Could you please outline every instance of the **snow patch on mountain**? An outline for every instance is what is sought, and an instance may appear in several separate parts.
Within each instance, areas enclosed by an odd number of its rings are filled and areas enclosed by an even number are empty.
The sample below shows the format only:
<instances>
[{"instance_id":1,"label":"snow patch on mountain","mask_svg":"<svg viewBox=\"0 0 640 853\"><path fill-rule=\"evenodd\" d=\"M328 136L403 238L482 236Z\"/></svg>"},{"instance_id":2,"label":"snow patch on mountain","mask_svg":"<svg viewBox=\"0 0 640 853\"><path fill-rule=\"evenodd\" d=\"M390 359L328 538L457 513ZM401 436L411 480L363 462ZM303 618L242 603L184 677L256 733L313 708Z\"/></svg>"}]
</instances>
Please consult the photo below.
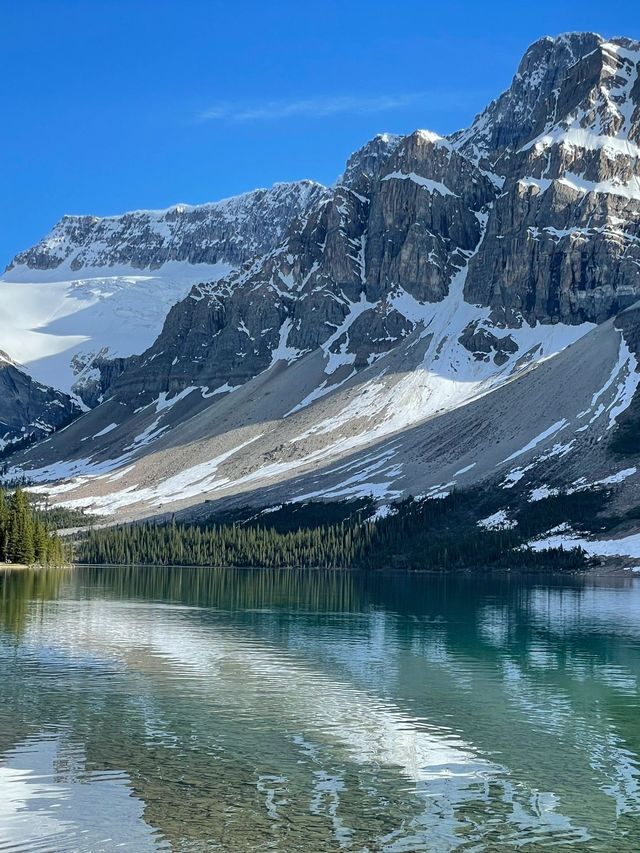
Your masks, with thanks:
<instances>
[{"instance_id":1,"label":"snow patch on mountain","mask_svg":"<svg viewBox=\"0 0 640 853\"><path fill-rule=\"evenodd\" d=\"M565 418L551 425L551 426L532 439L524 446L510 455L503 461L507 462L527 453L551 436L552 436L563 429L568 425L568 421Z\"/></svg>"},{"instance_id":2,"label":"snow patch on mountain","mask_svg":"<svg viewBox=\"0 0 640 853\"><path fill-rule=\"evenodd\" d=\"M422 303L399 287L390 297L390 304L415 326L415 333L405 346L414 348L422 339L428 342L421 364L395 381L384 379L384 373L367 381L363 379L352 399L341 412L315 424L299 436L297 440L338 431L342 427L360 420L363 424L358 441L365 444L434 416L466 404L472 400L489 392L534 365L554 356L592 330L595 324L586 323L570 326L562 324L531 326L525 322L518 328L507 329L518 348L505 364L498 366L491 360L479 360L460 343L460 337L471 322L478 328L495 329L490 319L490 309L468 303L463 296L467 265L455 275L446 298L438 303ZM300 402L294 411L321 397L331 389L324 383Z\"/></svg>"},{"instance_id":3,"label":"snow patch on mountain","mask_svg":"<svg viewBox=\"0 0 640 853\"><path fill-rule=\"evenodd\" d=\"M640 375L638 361L635 355L629 348L622 334L620 334L620 343L618 359L609 377L603 386L594 393L589 407L578 414L578 419L582 419L592 415L586 425L578 428L577 432L584 431L604 414L608 412L607 430L615 426L617 417L629 407L640 382ZM612 398L605 403L605 396L608 392L612 392Z\"/></svg>"},{"instance_id":4,"label":"snow patch on mountain","mask_svg":"<svg viewBox=\"0 0 640 853\"><path fill-rule=\"evenodd\" d=\"M522 186L529 188L534 187L545 193L553 183L567 188L581 195L589 193L597 193L615 195L631 200L640 200L640 177L632 176L627 181L617 180L592 181L586 179L582 176L568 171L562 177L555 179L537 178L529 176L518 181Z\"/></svg>"},{"instance_id":5,"label":"snow patch on mountain","mask_svg":"<svg viewBox=\"0 0 640 853\"><path fill-rule=\"evenodd\" d=\"M169 309L188 294L194 283L204 280L215 281L230 272L229 264L198 265L170 262L157 271L144 273L125 267L84 269L80 278L67 265L45 271L31 270L25 267L14 267L0 282L0 341L11 358L24 366L37 381L70 394L85 379L95 357L111 358L139 354L151 345L161 330Z\"/></svg>"},{"instance_id":6,"label":"snow patch on mountain","mask_svg":"<svg viewBox=\"0 0 640 853\"><path fill-rule=\"evenodd\" d=\"M500 510L477 522L478 526L491 531L500 530L506 530L515 528L518 524L517 520L509 518L508 513L504 510Z\"/></svg>"},{"instance_id":7,"label":"snow patch on mountain","mask_svg":"<svg viewBox=\"0 0 640 853\"><path fill-rule=\"evenodd\" d=\"M566 550L574 550L580 548L589 556L611 557L620 556L636 558L640 558L640 533L635 534L617 539L591 539L572 532L551 534L541 539L531 541L527 544L533 551L543 551L549 549L562 548Z\"/></svg>"},{"instance_id":8,"label":"snow patch on mountain","mask_svg":"<svg viewBox=\"0 0 640 853\"><path fill-rule=\"evenodd\" d=\"M429 179L419 175L414 172L405 173L397 171L393 171L382 178L383 181L394 180L408 180L428 190L428 191L437 193L443 196L449 195L454 196L455 194L447 187L443 183Z\"/></svg>"}]
</instances>

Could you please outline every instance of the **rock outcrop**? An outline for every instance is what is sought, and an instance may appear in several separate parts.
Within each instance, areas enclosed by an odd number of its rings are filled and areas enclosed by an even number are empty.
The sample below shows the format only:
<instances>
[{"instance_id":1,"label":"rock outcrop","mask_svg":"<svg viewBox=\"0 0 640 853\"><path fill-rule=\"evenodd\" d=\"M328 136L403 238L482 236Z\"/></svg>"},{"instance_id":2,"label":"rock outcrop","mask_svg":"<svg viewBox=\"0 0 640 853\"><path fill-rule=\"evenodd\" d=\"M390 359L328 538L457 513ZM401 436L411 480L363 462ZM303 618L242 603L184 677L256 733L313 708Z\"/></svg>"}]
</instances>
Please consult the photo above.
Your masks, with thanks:
<instances>
[{"instance_id":1,"label":"rock outcrop","mask_svg":"<svg viewBox=\"0 0 640 853\"><path fill-rule=\"evenodd\" d=\"M640 90L640 44L626 39L605 40L593 34L573 34L538 41L526 52L510 89L479 115L469 129L451 138L457 149L489 173L500 190L491 211L483 244L470 266L465 293L469 300L492 306L514 323L520 316L532 322L601 322L635 301L640 294Z\"/></svg>"},{"instance_id":2,"label":"rock outcrop","mask_svg":"<svg viewBox=\"0 0 640 853\"><path fill-rule=\"evenodd\" d=\"M68 424L81 413L80 407L68 396L34 381L25 371L11 361L5 354L0 352L0 453L4 453L14 447L32 443L48 436L56 430Z\"/></svg>"}]
</instances>

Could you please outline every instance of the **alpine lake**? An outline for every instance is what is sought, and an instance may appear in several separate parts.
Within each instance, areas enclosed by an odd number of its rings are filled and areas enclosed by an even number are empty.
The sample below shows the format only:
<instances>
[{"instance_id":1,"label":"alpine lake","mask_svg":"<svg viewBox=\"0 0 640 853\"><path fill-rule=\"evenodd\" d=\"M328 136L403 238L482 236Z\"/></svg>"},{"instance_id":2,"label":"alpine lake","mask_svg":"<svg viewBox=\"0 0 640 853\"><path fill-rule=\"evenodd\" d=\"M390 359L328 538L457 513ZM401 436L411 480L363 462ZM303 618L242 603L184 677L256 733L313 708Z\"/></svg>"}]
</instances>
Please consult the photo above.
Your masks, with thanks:
<instances>
[{"instance_id":1,"label":"alpine lake","mask_svg":"<svg viewBox=\"0 0 640 853\"><path fill-rule=\"evenodd\" d=\"M635 853L640 849L640 578L457 575L141 567L0 571L0 851L59 852L163 851L404 852L593 851Z\"/></svg>"}]
</instances>

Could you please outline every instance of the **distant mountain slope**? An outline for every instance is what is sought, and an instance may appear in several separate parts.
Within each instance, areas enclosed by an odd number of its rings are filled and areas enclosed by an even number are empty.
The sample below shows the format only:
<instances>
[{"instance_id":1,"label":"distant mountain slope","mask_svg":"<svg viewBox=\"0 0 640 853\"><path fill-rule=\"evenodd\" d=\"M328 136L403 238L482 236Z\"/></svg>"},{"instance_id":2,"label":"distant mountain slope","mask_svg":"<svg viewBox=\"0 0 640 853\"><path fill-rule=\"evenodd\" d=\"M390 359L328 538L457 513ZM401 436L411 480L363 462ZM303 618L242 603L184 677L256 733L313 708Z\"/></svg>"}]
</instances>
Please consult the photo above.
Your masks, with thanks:
<instances>
[{"instance_id":1,"label":"distant mountain slope","mask_svg":"<svg viewBox=\"0 0 640 853\"><path fill-rule=\"evenodd\" d=\"M527 52L509 89L480 114L469 129L445 139L432 132L376 137L351 157L341 181L321 194L284 233L282 242L215 282L199 282L169 312L159 337L141 355L123 359L107 377L108 399L59 436L19 460L42 481L74 478L59 494L73 504L133 517L189 507L206 499L280 501L295 496L340 497L372 493L384 504L408 492L436 496L456 486L487 481L499 488L530 489L597 482L613 475L630 502L636 492L634 455L620 459L611 448L620 418L632 403L639 381L636 301L640 300L640 44L626 39L605 40L593 34L576 33L538 40Z\"/></svg>"},{"instance_id":2,"label":"distant mountain slope","mask_svg":"<svg viewBox=\"0 0 640 853\"><path fill-rule=\"evenodd\" d=\"M531 360L516 367L516 360L497 372L481 361L471 374L462 359L453 365L442 326L431 339L420 325L395 351L359 372L328 394L316 393L305 405L309 387L319 388L326 377L321 351L290 363L280 362L231 393L211 396L207 389L191 388L136 410L113 398L28 455L31 475L41 482L63 480L58 497L75 505L128 518L183 509L206 500L260 504L315 497L337 499L372 494L384 505L406 494L440 495L487 479L498 488L526 490L593 483L626 471L621 481L639 497L635 483L636 458L612 454L609 448L618 420L633 398L639 379L637 333L621 332L621 320L611 320L584 333L576 332L574 343L548 359L566 340L550 340L542 352L534 346Z\"/></svg>"},{"instance_id":3,"label":"distant mountain slope","mask_svg":"<svg viewBox=\"0 0 640 853\"><path fill-rule=\"evenodd\" d=\"M79 407L65 395L34 381L27 373L9 359L4 353L0 352L0 454L18 443L26 444L46 437L54 430L66 425L81 413Z\"/></svg>"},{"instance_id":4,"label":"distant mountain slope","mask_svg":"<svg viewBox=\"0 0 640 853\"><path fill-rule=\"evenodd\" d=\"M96 405L105 386L120 369L118 359L139 353L153 343L171 306L187 294L195 282L216 280L249 258L274 248L293 221L327 192L323 187L310 181L299 181L200 206L177 205L164 211L139 211L112 217L65 216L38 245L16 256L0 281L0 346L38 382L61 391L87 406Z\"/></svg>"},{"instance_id":5,"label":"distant mountain slope","mask_svg":"<svg viewBox=\"0 0 640 853\"><path fill-rule=\"evenodd\" d=\"M115 216L65 216L42 241L32 248L18 254L9 265L8 270L23 266L31 270L52 270L64 265L73 273L89 268L129 266L134 270L157 270L170 261L198 264L237 266L250 258L264 253L279 243L290 224L325 193L325 189L315 182L305 180L296 182L275 184L271 189L259 189L221 201L198 205L177 204L164 210L152 211L134 211Z\"/></svg>"}]
</instances>

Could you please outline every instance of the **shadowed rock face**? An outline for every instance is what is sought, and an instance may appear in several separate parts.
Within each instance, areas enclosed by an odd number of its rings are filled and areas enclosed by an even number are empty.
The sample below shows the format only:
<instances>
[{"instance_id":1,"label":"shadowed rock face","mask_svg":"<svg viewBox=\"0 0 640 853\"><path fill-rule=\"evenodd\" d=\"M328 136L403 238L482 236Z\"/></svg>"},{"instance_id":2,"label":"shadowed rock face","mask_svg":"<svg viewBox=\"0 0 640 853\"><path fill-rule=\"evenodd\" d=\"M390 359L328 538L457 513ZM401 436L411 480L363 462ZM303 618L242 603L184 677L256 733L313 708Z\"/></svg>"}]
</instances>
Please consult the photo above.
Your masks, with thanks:
<instances>
[{"instance_id":1,"label":"shadowed rock face","mask_svg":"<svg viewBox=\"0 0 640 853\"><path fill-rule=\"evenodd\" d=\"M494 189L490 181L470 162L455 151L449 143L433 134L416 132L402 142L391 157L372 194L371 208L368 222L365 278L368 295L377 299L399 284L420 301L437 302L446 296L451 278L465 263L470 253L474 251L482 235L482 209L493 200Z\"/></svg>"},{"instance_id":2,"label":"shadowed rock face","mask_svg":"<svg viewBox=\"0 0 640 853\"><path fill-rule=\"evenodd\" d=\"M477 117L470 129L455 136L454 143L461 152L495 175L501 188L490 214L482 246L470 265L466 291L467 298L501 310L509 319L520 315L532 322L601 322L637 299L640 292L640 244L637 237L640 220L640 45L624 38L606 42L592 34L571 34L555 39L543 39L528 49L509 90Z\"/></svg>"},{"instance_id":3,"label":"shadowed rock face","mask_svg":"<svg viewBox=\"0 0 640 853\"><path fill-rule=\"evenodd\" d=\"M340 176L338 183L364 195L368 195L371 190L372 183L376 181L391 155L402 141L402 136L387 134L379 134L351 155L347 161L344 173Z\"/></svg>"},{"instance_id":4,"label":"shadowed rock face","mask_svg":"<svg viewBox=\"0 0 640 853\"><path fill-rule=\"evenodd\" d=\"M502 176L507 173L507 165L515 152L523 145L543 132L552 124L570 114L597 86L602 67L601 47L604 39L593 33L568 33L555 38L545 37L532 44L523 56L510 87L477 116L470 127L453 135L452 140L463 153L483 168Z\"/></svg>"},{"instance_id":5,"label":"shadowed rock face","mask_svg":"<svg viewBox=\"0 0 640 853\"><path fill-rule=\"evenodd\" d=\"M45 437L54 430L68 423L80 414L80 409L68 396L35 382L28 374L0 353L0 451L17 442L35 440Z\"/></svg>"}]
</instances>

